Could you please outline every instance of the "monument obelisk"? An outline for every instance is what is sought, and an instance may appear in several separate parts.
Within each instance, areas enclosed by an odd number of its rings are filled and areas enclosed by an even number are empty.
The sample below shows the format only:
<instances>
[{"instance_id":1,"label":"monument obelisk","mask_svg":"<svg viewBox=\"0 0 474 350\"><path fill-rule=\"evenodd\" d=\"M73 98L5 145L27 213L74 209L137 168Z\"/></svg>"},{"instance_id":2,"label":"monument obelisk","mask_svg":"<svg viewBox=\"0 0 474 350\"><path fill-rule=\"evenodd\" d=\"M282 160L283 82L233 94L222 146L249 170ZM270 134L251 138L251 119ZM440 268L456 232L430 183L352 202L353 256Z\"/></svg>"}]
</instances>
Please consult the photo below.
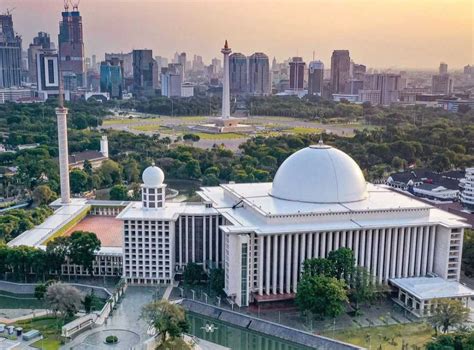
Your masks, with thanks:
<instances>
[{"instance_id":1,"label":"monument obelisk","mask_svg":"<svg viewBox=\"0 0 474 350\"><path fill-rule=\"evenodd\" d=\"M61 204L67 204L71 202L70 195L69 169L68 158L68 148L67 125L67 119L68 109L64 107L64 99L63 95L64 91L62 83L62 78L60 75L59 82L59 105L55 110L57 118L58 138L59 159L60 175Z\"/></svg>"},{"instance_id":2,"label":"monument obelisk","mask_svg":"<svg viewBox=\"0 0 474 350\"><path fill-rule=\"evenodd\" d=\"M229 56L232 51L229 47L226 39L224 47L221 51L223 55L223 79L222 102L222 110L221 115L222 119L230 119L230 85L229 78L230 74L229 69Z\"/></svg>"}]
</instances>

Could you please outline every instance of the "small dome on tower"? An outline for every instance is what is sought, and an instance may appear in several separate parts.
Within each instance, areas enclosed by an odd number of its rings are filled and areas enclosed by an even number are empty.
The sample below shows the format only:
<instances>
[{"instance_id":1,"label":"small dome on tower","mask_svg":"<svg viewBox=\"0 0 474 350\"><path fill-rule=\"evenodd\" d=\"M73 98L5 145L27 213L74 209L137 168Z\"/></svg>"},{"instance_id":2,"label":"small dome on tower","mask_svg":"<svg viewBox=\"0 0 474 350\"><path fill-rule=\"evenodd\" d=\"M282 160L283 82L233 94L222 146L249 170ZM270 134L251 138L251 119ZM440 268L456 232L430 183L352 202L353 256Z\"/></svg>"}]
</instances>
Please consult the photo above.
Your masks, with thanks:
<instances>
[{"instance_id":1,"label":"small dome on tower","mask_svg":"<svg viewBox=\"0 0 474 350\"><path fill-rule=\"evenodd\" d=\"M162 185L165 177L163 171L158 167L153 164L145 169L142 175L143 184L147 187L158 187Z\"/></svg>"}]
</instances>

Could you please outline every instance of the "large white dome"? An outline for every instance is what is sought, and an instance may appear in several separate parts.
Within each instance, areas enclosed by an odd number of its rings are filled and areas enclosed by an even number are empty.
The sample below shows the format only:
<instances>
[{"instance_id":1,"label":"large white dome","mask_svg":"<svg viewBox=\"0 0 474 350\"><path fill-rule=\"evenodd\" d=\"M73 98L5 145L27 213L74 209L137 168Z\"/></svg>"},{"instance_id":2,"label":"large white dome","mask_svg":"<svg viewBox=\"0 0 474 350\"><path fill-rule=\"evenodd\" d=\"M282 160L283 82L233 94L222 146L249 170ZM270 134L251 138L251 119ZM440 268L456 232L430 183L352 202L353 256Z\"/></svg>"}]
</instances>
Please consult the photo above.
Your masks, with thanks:
<instances>
[{"instance_id":1,"label":"large white dome","mask_svg":"<svg viewBox=\"0 0 474 350\"><path fill-rule=\"evenodd\" d=\"M325 145L321 143L317 145L305 148L293 154L284 161L279 168L274 178L271 193L273 197L287 200L317 203L338 203L359 201L367 198L367 185L361 169L353 159L345 153L335 148Z\"/></svg>"},{"instance_id":2,"label":"large white dome","mask_svg":"<svg viewBox=\"0 0 474 350\"><path fill-rule=\"evenodd\" d=\"M165 177L163 171L158 167L154 165L147 167L144 171L142 175L142 179L145 186L148 187L158 187L162 185Z\"/></svg>"}]
</instances>

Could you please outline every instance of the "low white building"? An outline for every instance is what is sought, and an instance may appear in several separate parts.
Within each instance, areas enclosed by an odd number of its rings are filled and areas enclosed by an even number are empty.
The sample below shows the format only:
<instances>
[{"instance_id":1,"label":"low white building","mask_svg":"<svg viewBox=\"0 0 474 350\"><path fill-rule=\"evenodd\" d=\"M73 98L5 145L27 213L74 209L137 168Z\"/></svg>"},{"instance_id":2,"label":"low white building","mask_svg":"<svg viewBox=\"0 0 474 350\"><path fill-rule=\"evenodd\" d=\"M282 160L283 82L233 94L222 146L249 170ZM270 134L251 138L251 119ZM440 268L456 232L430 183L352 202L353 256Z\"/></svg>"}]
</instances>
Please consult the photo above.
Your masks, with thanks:
<instances>
[{"instance_id":1,"label":"low white building","mask_svg":"<svg viewBox=\"0 0 474 350\"><path fill-rule=\"evenodd\" d=\"M474 212L474 167L470 168L466 168L465 173L465 178L460 181L460 186L462 189L460 197L460 200L464 207Z\"/></svg>"}]
</instances>

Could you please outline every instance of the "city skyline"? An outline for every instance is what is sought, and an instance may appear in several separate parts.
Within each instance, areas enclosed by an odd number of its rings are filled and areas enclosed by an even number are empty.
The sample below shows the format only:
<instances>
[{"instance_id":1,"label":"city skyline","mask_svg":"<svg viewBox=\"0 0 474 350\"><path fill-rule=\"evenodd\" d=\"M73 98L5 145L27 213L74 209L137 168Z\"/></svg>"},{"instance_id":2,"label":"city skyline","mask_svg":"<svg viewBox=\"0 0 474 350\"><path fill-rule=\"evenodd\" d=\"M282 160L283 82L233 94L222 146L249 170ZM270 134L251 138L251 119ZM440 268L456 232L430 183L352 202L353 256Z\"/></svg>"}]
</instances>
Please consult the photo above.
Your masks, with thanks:
<instances>
[{"instance_id":1,"label":"city skyline","mask_svg":"<svg viewBox=\"0 0 474 350\"><path fill-rule=\"evenodd\" d=\"M216 54L223 39L227 39L236 52L241 52L248 56L255 52L262 52L281 61L293 56L302 56L307 63L311 60L314 50L316 59L321 59L328 67L333 49L349 49L353 59L374 68L437 69L440 61L447 62L451 70L459 69L473 60L472 5L470 1L419 1L415 4L402 0L389 0L382 4L367 0L348 1L342 0L327 2L319 1L291 3L260 1L256 2L186 1L170 2L146 0L139 3L123 0L113 2L104 0L92 1L83 0L79 6L84 24L85 54L89 57L95 54L102 60L105 52L129 52L133 49L153 49L154 54L171 58L176 51L187 52L189 58L194 54L202 55L205 61L210 61ZM21 4L14 0L5 0L3 10L16 7L13 11L15 29L22 37L24 43L29 43L40 30L50 34L53 41L57 44L58 25L64 2L57 0L37 1L23 0ZM255 26L258 22L259 35L255 36ZM333 21L335 13L339 20Z\"/></svg>"}]
</instances>

